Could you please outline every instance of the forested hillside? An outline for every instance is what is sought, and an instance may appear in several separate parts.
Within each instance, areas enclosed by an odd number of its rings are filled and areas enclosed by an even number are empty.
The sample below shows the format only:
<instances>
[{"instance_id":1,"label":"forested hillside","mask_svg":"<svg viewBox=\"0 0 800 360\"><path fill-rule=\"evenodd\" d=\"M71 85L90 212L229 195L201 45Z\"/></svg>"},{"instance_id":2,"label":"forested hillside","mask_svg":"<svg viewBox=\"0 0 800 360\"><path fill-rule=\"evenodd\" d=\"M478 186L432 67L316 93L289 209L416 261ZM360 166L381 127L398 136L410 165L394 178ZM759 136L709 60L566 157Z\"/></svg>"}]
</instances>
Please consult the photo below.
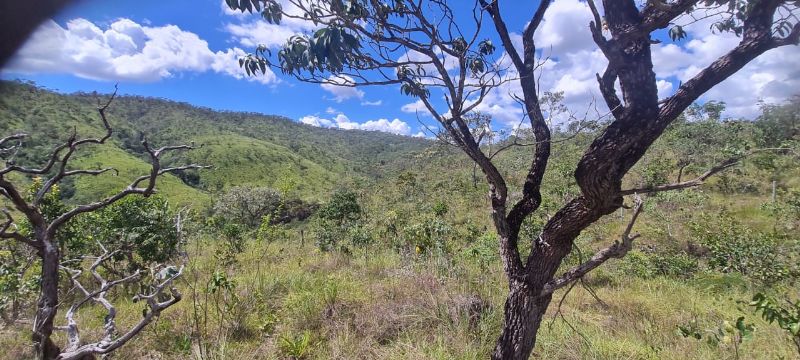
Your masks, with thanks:
<instances>
[{"instance_id":1,"label":"forested hillside","mask_svg":"<svg viewBox=\"0 0 800 360\"><path fill-rule=\"evenodd\" d=\"M194 143L201 149L169 159L167 163L193 162L213 164L214 168L206 171L180 174L183 185L170 176L160 188L169 197L184 203L190 199L208 199L208 193L215 192L237 185L276 186L278 181L296 183L298 193L309 199L321 199L323 195L342 184L343 179L350 181L374 179L384 176L386 164L430 145L430 141L376 132L327 129L300 124L287 118L251 113L221 112L166 100L131 96L119 96L107 111L114 130L113 147L79 158L80 165L99 167L112 166L120 170L119 178L101 177L91 179L91 185L79 179L74 187L85 191L63 190L68 199L74 194L81 200L116 190L123 186L147 164L136 159L144 159L144 150L140 143L142 133L155 145ZM6 134L21 131L32 134L26 144L26 151L16 160L22 164L40 162L58 141L64 141L74 130L81 136L102 134L103 129L96 110L99 101L105 101L110 94L59 94L27 84L5 81L0 84L0 132Z\"/></svg>"}]
</instances>

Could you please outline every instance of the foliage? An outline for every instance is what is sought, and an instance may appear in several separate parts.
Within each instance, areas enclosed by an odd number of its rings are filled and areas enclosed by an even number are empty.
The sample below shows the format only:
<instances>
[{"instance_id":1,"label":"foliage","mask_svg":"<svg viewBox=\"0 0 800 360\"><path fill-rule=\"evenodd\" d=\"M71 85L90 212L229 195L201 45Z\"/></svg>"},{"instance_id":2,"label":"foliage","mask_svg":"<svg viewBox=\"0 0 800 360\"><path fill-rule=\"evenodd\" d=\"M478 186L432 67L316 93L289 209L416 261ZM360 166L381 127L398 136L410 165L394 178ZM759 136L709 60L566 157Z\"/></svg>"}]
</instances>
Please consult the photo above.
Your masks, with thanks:
<instances>
[{"instance_id":1,"label":"foliage","mask_svg":"<svg viewBox=\"0 0 800 360\"><path fill-rule=\"evenodd\" d=\"M620 262L618 266L620 273L634 275L641 278L652 278L658 276L664 276L680 278L691 278L699 269L698 260L682 252L672 253L646 252L636 250L628 253Z\"/></svg>"},{"instance_id":2,"label":"foliage","mask_svg":"<svg viewBox=\"0 0 800 360\"><path fill-rule=\"evenodd\" d=\"M760 312L763 319L770 323L776 323L782 329L787 331L797 347L798 355L800 355L800 300L793 303L789 300L785 300L783 305L773 298L761 293L757 293L749 304L753 308L756 313Z\"/></svg>"},{"instance_id":3,"label":"foliage","mask_svg":"<svg viewBox=\"0 0 800 360\"><path fill-rule=\"evenodd\" d=\"M166 262L177 255L180 237L175 226L175 216L170 208L169 202L162 196L156 195L148 197L129 197L121 200L99 211L84 215L81 225L85 232L83 236L91 249L95 247L94 241L101 243L109 251L119 251L114 257L115 261L127 260L127 266L132 269L146 269L150 264Z\"/></svg>"},{"instance_id":4,"label":"foliage","mask_svg":"<svg viewBox=\"0 0 800 360\"><path fill-rule=\"evenodd\" d=\"M278 345L281 352L292 359L305 359L311 347L311 333L307 330L302 333L297 335L287 334L281 336Z\"/></svg>"},{"instance_id":5,"label":"foliage","mask_svg":"<svg viewBox=\"0 0 800 360\"><path fill-rule=\"evenodd\" d=\"M358 247L364 247L372 242L371 236L362 229L362 209L358 201L358 194L346 189L341 189L333 193L330 200L319 209L315 224L316 242L319 249L324 251L341 250L347 253L352 252L346 243Z\"/></svg>"},{"instance_id":6,"label":"foliage","mask_svg":"<svg viewBox=\"0 0 800 360\"><path fill-rule=\"evenodd\" d=\"M350 222L359 220L361 218L362 212L360 205L358 203L358 195L354 192L345 189L341 189L335 192L334 192L329 201L319 209L318 215L320 219L334 222L340 225Z\"/></svg>"},{"instance_id":7,"label":"foliage","mask_svg":"<svg viewBox=\"0 0 800 360\"><path fill-rule=\"evenodd\" d=\"M677 325L682 336L686 338L691 337L697 340L701 340L705 337L707 343L712 346L729 346L733 347L735 354L735 358L739 360L739 346L746 340L751 338L755 329L754 324L746 323L744 317L740 317L732 324L726 320L722 322L722 324L715 328L702 331L698 328L697 322L693 321L685 325Z\"/></svg>"},{"instance_id":8,"label":"foliage","mask_svg":"<svg viewBox=\"0 0 800 360\"><path fill-rule=\"evenodd\" d=\"M214 202L214 213L218 216L222 217L231 221L240 223L251 228L257 228L264 217L274 214L278 210L282 203L281 196L279 192L270 188L245 186L238 186L228 190Z\"/></svg>"},{"instance_id":9,"label":"foliage","mask_svg":"<svg viewBox=\"0 0 800 360\"><path fill-rule=\"evenodd\" d=\"M755 230L746 226L726 212L722 212L713 218L707 216L703 217L703 221L694 221L690 223L694 238L699 243L708 249L708 263L709 267L725 272L736 271L767 284L774 283L797 275L796 262L794 262L790 252L784 251L782 246L775 234Z\"/></svg>"},{"instance_id":10,"label":"foliage","mask_svg":"<svg viewBox=\"0 0 800 360\"><path fill-rule=\"evenodd\" d=\"M497 236L493 233L486 233L477 238L475 242L467 246L463 251L464 254L478 263L481 269L485 270L495 261L499 258L496 250L498 241Z\"/></svg>"},{"instance_id":11,"label":"foliage","mask_svg":"<svg viewBox=\"0 0 800 360\"><path fill-rule=\"evenodd\" d=\"M256 232L256 239L259 241L273 242L281 239L286 237L286 233L284 228L279 224L273 224L272 220L270 215L265 215L262 219L261 223L258 228Z\"/></svg>"},{"instance_id":12,"label":"foliage","mask_svg":"<svg viewBox=\"0 0 800 360\"><path fill-rule=\"evenodd\" d=\"M65 253L65 257L79 257L86 250L88 245L86 239L83 235L81 230L82 226L77 219L70 221L60 228L56 235L59 241L60 250ZM42 200L39 206L41 212L46 220L51 221L68 210L69 206L62 201L60 187L55 183L47 193L43 194ZM43 186L44 182L42 178L36 177L31 182L26 190L25 195L28 201L32 200ZM24 234L30 235L32 231L30 223L26 219L22 219L19 224L20 232Z\"/></svg>"},{"instance_id":13,"label":"foliage","mask_svg":"<svg viewBox=\"0 0 800 360\"><path fill-rule=\"evenodd\" d=\"M11 325L30 309L34 306L35 296L38 289L38 279L39 275L37 269L39 269L33 256L18 244L7 243L0 247L0 317L7 325Z\"/></svg>"},{"instance_id":14,"label":"foliage","mask_svg":"<svg viewBox=\"0 0 800 360\"><path fill-rule=\"evenodd\" d=\"M446 203L439 201L441 202L438 202L434 205L432 210L434 215L438 217L442 217L446 215L449 210L449 208Z\"/></svg>"}]
</instances>

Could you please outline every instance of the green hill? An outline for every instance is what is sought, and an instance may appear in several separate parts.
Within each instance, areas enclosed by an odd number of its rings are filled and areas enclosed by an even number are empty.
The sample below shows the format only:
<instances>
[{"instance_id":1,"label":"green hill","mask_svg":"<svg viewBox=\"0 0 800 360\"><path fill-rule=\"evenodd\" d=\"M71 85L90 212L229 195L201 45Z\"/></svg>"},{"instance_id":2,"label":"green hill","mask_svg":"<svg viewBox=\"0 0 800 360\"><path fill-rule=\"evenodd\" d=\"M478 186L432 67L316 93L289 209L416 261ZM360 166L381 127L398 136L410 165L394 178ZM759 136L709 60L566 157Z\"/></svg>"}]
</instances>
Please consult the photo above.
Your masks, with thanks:
<instances>
[{"instance_id":1,"label":"green hill","mask_svg":"<svg viewBox=\"0 0 800 360\"><path fill-rule=\"evenodd\" d=\"M140 142L140 134L145 134L153 146L194 143L201 148L164 159L167 166L191 162L213 165L213 169L190 174L166 177L160 188L167 196L179 202L209 203L208 193L239 185L274 186L281 181L296 184L295 192L302 198L318 200L343 182L378 179L386 173L386 169L396 160L431 145L429 141L379 132L319 128L298 123L288 118L251 113L221 112L172 101L134 96L118 96L107 112L114 131L112 142L99 153L82 152L74 166L112 166L120 170L120 176L105 174L94 179L77 179L73 188L64 192L75 201L85 201L119 189L147 168L146 157ZM74 130L81 136L101 136L104 130L96 112L98 96L86 93L64 95L19 82L1 82L0 90L0 133L5 134L20 131L31 134L24 151L19 154L18 162L33 165L43 163L50 149ZM99 95L102 100L109 95Z\"/></svg>"}]
</instances>

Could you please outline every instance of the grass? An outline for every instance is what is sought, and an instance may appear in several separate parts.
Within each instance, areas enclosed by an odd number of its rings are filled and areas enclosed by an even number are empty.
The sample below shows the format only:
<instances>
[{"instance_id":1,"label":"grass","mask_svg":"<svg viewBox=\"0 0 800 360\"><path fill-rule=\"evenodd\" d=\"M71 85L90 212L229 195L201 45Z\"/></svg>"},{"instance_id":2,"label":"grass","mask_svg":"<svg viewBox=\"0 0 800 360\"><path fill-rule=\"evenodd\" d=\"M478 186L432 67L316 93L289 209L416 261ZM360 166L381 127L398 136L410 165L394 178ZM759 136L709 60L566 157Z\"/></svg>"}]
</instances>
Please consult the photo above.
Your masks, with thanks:
<instances>
[{"instance_id":1,"label":"grass","mask_svg":"<svg viewBox=\"0 0 800 360\"><path fill-rule=\"evenodd\" d=\"M498 263L485 270L471 262L458 262L445 270L435 258L401 256L393 252L374 249L367 258L320 252L310 246L302 247L294 237L269 244L250 243L246 252L239 255L239 265L226 270L216 266L213 255L217 242L206 237L189 246L192 251L192 267L180 282L185 299L163 313L159 321L148 327L142 335L117 353L120 359L181 359L199 356L201 343L207 359L278 359L300 354L309 359L383 358L388 359L483 359L490 351L501 326L505 282ZM622 276L616 262L587 278L598 298L578 285L566 297L558 313L557 303L565 292L558 292L541 329L535 354L538 359L717 359L733 357L732 348L684 338L677 333L677 326L695 319L702 328L713 328L740 315L757 325L753 338L741 345L741 359L794 358L793 346L778 327L768 325L746 309L741 311L736 301L749 299L751 292L746 286L728 285L731 280L724 276L700 276L686 281L661 277L646 279ZM234 293L240 301L233 310L217 311L205 293L192 294L191 286L202 290L212 271L225 271L236 284ZM25 358L27 329L5 330L0 335L0 345L6 350L0 358L11 359ZM96 306L85 309L80 315L84 339L99 337L103 312ZM142 305L118 300L119 324L121 329L137 321ZM195 334L193 301L206 302L209 317L200 342Z\"/></svg>"}]
</instances>

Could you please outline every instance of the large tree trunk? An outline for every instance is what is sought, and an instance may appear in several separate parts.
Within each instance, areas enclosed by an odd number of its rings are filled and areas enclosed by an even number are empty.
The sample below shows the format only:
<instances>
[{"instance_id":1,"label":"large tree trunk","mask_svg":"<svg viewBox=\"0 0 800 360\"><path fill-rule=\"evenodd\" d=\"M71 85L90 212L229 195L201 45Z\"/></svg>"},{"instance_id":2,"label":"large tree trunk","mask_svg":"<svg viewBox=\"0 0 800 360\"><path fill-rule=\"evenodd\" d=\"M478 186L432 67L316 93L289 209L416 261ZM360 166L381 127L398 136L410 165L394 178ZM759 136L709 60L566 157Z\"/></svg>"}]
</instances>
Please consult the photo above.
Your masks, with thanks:
<instances>
[{"instance_id":1,"label":"large tree trunk","mask_svg":"<svg viewBox=\"0 0 800 360\"><path fill-rule=\"evenodd\" d=\"M523 282L512 282L511 289L506 301L504 312L504 327L492 355L492 359L502 359L525 360L529 357L535 345L537 333L552 296L538 297L540 289L533 289Z\"/></svg>"},{"instance_id":2,"label":"large tree trunk","mask_svg":"<svg viewBox=\"0 0 800 360\"><path fill-rule=\"evenodd\" d=\"M38 358L47 360L54 359L59 355L60 351L59 347L55 345L51 338L54 328L54 319L57 313L58 301L58 289L60 257L58 247L53 244L49 241L43 241L44 246L40 255L42 259L42 269L41 292L39 297L32 337Z\"/></svg>"}]
</instances>

